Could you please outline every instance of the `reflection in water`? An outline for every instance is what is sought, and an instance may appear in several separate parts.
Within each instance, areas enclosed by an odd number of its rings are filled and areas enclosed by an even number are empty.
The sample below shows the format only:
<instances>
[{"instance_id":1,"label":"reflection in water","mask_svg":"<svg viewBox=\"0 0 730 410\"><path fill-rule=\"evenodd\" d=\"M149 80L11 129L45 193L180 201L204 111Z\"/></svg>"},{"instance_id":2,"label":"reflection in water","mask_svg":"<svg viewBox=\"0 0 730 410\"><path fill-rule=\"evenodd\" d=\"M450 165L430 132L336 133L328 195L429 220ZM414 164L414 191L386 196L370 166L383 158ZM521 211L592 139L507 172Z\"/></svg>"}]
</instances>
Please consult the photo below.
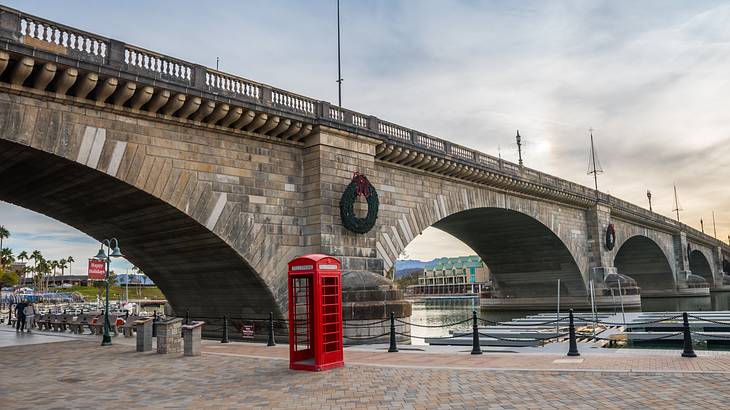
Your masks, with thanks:
<instances>
[{"instance_id":1,"label":"reflection in water","mask_svg":"<svg viewBox=\"0 0 730 410\"><path fill-rule=\"evenodd\" d=\"M414 302L411 323L430 326L450 324L471 318L471 311L476 310L480 318L493 321L506 321L542 312L529 310L495 311L480 308L478 299L433 299L422 301ZM730 310L730 292L712 292L711 296L699 297L667 298L643 298L641 311L667 311L671 312L694 311L707 311ZM424 344L423 337L443 337L449 335L449 330L471 330L471 321L462 324L443 328L424 328L412 326L413 344ZM611 308L599 311L602 313L620 313L620 308ZM568 310L569 306L563 306L562 311Z\"/></svg>"}]
</instances>

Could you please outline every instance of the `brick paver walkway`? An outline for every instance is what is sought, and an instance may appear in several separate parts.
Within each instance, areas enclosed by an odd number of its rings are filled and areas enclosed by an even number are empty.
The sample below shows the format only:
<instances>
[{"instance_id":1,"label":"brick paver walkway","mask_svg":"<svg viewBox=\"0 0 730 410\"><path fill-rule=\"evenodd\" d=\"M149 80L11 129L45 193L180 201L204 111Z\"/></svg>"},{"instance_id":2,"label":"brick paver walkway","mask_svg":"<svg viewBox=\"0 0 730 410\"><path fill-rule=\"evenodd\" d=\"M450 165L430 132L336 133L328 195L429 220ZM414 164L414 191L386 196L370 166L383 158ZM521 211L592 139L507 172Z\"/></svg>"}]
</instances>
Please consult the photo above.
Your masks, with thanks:
<instances>
[{"instance_id":1,"label":"brick paver walkway","mask_svg":"<svg viewBox=\"0 0 730 410\"><path fill-rule=\"evenodd\" d=\"M384 349L374 352L350 347L345 352L346 363L354 365L407 367L418 368L448 368L457 369L582 371L623 372L676 372L726 373L730 379L730 354L726 352L696 351L699 357L691 359L681 357L681 350L655 352L651 350L621 350L604 353L585 353L577 358L570 358L562 354L510 353L485 353L479 356L470 355L468 350L457 353L425 353L402 350L398 353L388 353ZM202 350L207 353L259 358L278 358L288 360L288 346L279 346L270 348L260 345L243 343L223 344L212 342L206 342Z\"/></svg>"},{"instance_id":2,"label":"brick paver walkway","mask_svg":"<svg viewBox=\"0 0 730 410\"><path fill-rule=\"evenodd\" d=\"M727 376L710 373L656 372L652 373L477 370L470 369L395 367L389 365L372 352L370 365L353 364L367 357L367 352L348 352L350 363L345 368L319 373L289 371L287 360L247 357L241 354L281 356L287 349L236 344L220 347L211 343L206 346L206 351L216 351L196 358L150 353L134 353L133 347L120 343L108 348L99 347L96 341L71 340L62 342L0 347L0 408L151 408L505 408L689 408L726 408L728 400ZM387 360L403 363L420 360L419 366L445 365L441 354L398 353ZM463 355L463 360L490 366L510 358L539 362L539 355L504 355L473 357ZM730 360L720 356L694 359L698 363L716 363ZM593 361L593 356L586 356L583 363Z\"/></svg>"}]
</instances>

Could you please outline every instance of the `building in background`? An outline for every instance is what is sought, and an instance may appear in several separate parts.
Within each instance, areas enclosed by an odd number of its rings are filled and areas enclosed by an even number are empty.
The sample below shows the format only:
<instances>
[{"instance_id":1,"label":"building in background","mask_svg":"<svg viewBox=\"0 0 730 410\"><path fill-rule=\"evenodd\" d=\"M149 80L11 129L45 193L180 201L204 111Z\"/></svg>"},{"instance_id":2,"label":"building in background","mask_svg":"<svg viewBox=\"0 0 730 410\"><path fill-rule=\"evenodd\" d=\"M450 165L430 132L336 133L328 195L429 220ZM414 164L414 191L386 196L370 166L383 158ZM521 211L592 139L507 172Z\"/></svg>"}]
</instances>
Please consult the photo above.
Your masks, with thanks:
<instances>
[{"instance_id":1,"label":"building in background","mask_svg":"<svg viewBox=\"0 0 730 410\"><path fill-rule=\"evenodd\" d=\"M406 293L410 296L419 297L433 296L438 297L449 297L460 296L477 297L482 290L490 285L490 271L478 255L449 258L446 257L434 259L425 266L422 274L418 279L418 285L409 286Z\"/></svg>"},{"instance_id":2,"label":"building in background","mask_svg":"<svg viewBox=\"0 0 730 410\"><path fill-rule=\"evenodd\" d=\"M130 286L155 286L154 282L150 278L143 274L126 273L124 274L117 274L117 284L120 286L124 286L128 284Z\"/></svg>"}]
</instances>

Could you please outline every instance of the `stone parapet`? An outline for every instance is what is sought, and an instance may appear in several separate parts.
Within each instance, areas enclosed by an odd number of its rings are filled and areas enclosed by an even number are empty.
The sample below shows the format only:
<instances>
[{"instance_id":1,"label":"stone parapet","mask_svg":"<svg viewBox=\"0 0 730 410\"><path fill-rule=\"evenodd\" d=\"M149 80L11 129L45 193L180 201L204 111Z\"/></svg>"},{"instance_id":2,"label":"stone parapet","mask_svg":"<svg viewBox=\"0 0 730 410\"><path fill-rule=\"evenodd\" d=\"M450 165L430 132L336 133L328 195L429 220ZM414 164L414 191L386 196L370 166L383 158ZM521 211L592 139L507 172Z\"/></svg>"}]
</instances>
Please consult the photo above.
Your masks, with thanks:
<instances>
[{"instance_id":1,"label":"stone parapet","mask_svg":"<svg viewBox=\"0 0 730 410\"><path fill-rule=\"evenodd\" d=\"M136 352L146 352L152 350L152 346L153 318L149 317L151 318L142 319L135 321L136 333Z\"/></svg>"},{"instance_id":2,"label":"stone parapet","mask_svg":"<svg viewBox=\"0 0 730 410\"><path fill-rule=\"evenodd\" d=\"M184 356L201 356L201 351L202 327L205 322L197 321L187 325L182 325L184 345Z\"/></svg>"},{"instance_id":3,"label":"stone parapet","mask_svg":"<svg viewBox=\"0 0 730 410\"><path fill-rule=\"evenodd\" d=\"M174 319L165 320L156 322L157 346L157 353L161 354L180 353L182 352L182 340L181 336L182 320L181 318L172 318Z\"/></svg>"}]
</instances>

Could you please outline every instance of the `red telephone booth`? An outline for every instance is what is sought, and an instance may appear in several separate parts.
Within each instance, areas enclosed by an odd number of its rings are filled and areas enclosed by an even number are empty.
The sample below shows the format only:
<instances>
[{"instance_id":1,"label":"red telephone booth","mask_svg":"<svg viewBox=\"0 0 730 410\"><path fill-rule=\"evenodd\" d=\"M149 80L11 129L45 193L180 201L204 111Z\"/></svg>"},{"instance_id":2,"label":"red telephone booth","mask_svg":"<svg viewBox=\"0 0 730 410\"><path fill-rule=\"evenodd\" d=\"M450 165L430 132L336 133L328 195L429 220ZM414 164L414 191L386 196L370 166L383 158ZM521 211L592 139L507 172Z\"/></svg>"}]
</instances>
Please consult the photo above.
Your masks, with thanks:
<instances>
[{"instance_id":1,"label":"red telephone booth","mask_svg":"<svg viewBox=\"0 0 730 410\"><path fill-rule=\"evenodd\" d=\"M288 280L290 368L298 370L320 371L343 366L342 321L341 265L339 259L321 254L313 254L296 258L289 263Z\"/></svg>"}]
</instances>

